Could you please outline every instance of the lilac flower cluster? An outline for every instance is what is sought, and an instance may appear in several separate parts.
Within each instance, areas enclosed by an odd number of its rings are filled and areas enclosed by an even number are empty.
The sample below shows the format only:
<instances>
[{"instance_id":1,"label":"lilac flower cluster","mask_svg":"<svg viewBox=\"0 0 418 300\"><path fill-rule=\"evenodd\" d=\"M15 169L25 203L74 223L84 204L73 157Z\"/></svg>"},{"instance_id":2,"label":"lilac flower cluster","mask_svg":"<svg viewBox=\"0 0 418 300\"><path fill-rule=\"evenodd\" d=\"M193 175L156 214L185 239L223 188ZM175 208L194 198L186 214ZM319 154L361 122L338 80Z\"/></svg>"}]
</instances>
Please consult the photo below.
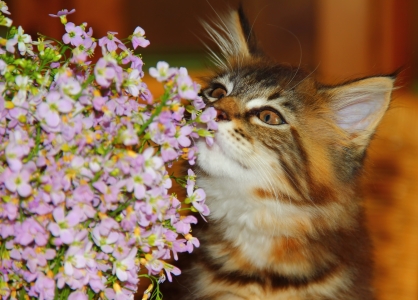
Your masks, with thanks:
<instances>
[{"instance_id":1,"label":"lilac flower cluster","mask_svg":"<svg viewBox=\"0 0 418 300\"><path fill-rule=\"evenodd\" d=\"M202 136L212 144L213 130L217 130L213 108L207 108L198 94L199 86L193 82L185 69L170 68L167 63L161 62L149 70L151 75L165 84L165 94L155 101L143 80L142 59L117 38L115 32L109 32L107 36L97 40L86 23L78 25L67 21L67 16L75 11L65 10L51 16L60 18L66 32L62 38L63 43L56 43L40 38L35 42L20 28L11 27L7 38L0 38L0 299L131 299L137 288L140 272L145 273L155 284L180 274L180 270L166 261L181 252L191 252L200 245L198 239L190 234L192 224L198 222L194 216L181 216L179 212L182 203L168 191L172 185L172 176L168 175L167 166L182 158L194 165L197 151L194 141ZM195 186L195 176L190 169L183 183L187 190L186 207L205 216L209 213L203 190ZM148 46L144 30L138 26L130 39L134 48ZM2 14L9 14L6 3L0 1L0 25L11 26L11 21ZM97 46L101 47L102 55L95 64L89 60ZM157 294L147 289L144 299Z\"/></svg>"}]
</instances>

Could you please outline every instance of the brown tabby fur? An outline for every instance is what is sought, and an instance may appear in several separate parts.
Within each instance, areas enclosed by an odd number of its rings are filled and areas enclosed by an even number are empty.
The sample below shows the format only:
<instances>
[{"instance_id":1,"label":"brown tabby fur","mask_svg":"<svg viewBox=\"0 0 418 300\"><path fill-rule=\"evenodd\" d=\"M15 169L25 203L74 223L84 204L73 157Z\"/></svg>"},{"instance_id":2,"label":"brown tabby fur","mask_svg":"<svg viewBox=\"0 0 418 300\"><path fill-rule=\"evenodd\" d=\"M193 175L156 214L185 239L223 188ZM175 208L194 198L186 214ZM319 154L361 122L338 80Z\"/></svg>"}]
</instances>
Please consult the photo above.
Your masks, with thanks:
<instances>
[{"instance_id":1,"label":"brown tabby fur","mask_svg":"<svg viewBox=\"0 0 418 300\"><path fill-rule=\"evenodd\" d=\"M277 64L262 55L250 30L241 9L207 30L220 46L226 62L218 61L219 66L212 77L207 78L202 97L219 112L219 127L213 148L199 143L200 156L195 170L198 175L198 185L205 189L211 213L207 223L201 221L201 227L192 232L201 240L201 246L190 255L181 258L183 274L174 279L174 283L163 284L164 299L192 299L196 300L271 299L373 299L371 249L370 239L365 227L363 209L357 186L367 146L376 127L389 105L394 78L385 75L356 80L332 87L319 84L311 74L298 68L293 68ZM286 123L277 125L269 125L259 120L260 112L266 109L278 111ZM211 99L211 93L220 87L228 94L220 99Z\"/></svg>"}]
</instances>

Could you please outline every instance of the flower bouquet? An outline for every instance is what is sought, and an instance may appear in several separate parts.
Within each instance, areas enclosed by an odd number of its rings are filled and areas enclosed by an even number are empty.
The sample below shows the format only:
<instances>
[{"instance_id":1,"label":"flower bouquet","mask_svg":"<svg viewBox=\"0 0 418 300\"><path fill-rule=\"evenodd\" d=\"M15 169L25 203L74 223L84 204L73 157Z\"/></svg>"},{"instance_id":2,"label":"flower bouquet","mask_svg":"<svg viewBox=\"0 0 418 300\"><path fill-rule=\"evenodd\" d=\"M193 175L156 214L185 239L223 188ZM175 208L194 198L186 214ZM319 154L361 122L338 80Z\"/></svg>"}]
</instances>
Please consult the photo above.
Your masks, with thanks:
<instances>
[{"instance_id":1,"label":"flower bouquet","mask_svg":"<svg viewBox=\"0 0 418 300\"><path fill-rule=\"evenodd\" d=\"M143 299L162 299L157 285L182 271L166 261L172 258L177 259L177 252L191 252L200 242L190 234L191 224L198 220L190 215L180 216L180 210L191 210L205 216L209 213L204 191L195 186L195 176L190 169L185 177L170 175L167 169L173 162L182 159L194 164L197 151L194 141L202 136L210 144L216 126L213 108L204 109L205 105L198 95L199 86L191 80L185 68L170 68L167 63L159 62L156 68L149 68L150 75L164 84L164 96L155 100L143 80L142 59L129 48L146 47L149 43L142 28L137 27L132 35L124 41L118 39L115 32L109 32L106 37L95 39L91 28L87 28L87 22L79 25L67 21L67 16L75 11L64 10L50 16L59 18L66 31L61 41L52 41L41 35L36 42L19 27L13 27L6 4L0 0L0 25L9 27L6 37L0 37L0 299L133 299L140 277L148 277L152 283L144 293ZM188 190L184 204L168 191L172 185L172 179ZM91 61L97 47L103 55Z\"/></svg>"}]
</instances>

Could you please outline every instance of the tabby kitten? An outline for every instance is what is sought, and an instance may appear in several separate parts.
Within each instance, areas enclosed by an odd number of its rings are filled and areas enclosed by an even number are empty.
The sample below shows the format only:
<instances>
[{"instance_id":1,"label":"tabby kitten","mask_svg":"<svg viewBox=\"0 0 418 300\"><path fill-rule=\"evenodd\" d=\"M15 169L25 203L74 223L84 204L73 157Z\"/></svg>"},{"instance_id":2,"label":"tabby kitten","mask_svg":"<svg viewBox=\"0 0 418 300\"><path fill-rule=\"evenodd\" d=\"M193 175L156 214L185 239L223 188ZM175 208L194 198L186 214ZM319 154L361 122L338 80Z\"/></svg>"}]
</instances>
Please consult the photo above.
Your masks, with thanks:
<instances>
[{"instance_id":1,"label":"tabby kitten","mask_svg":"<svg viewBox=\"0 0 418 300\"><path fill-rule=\"evenodd\" d=\"M208 79L202 93L208 104L216 109L219 128L213 146L208 147L203 140L199 145L200 154L197 161L198 185L205 189L211 213L206 224L195 235L200 238L201 246L193 253L194 258L184 257L183 261L191 261L192 265L187 267L178 278L177 290L165 292L164 299L223 299L227 300L242 299L260 300L277 299L374 299L371 283L372 273L370 240L365 227L362 204L358 191L358 183L366 150L372 135L388 107L395 77L381 76L355 80L336 86L325 86L318 83L311 74L301 70L277 64L264 57L241 9L214 27L208 27L208 32L220 46L225 61L218 60L218 68L213 76Z\"/></svg>"}]
</instances>

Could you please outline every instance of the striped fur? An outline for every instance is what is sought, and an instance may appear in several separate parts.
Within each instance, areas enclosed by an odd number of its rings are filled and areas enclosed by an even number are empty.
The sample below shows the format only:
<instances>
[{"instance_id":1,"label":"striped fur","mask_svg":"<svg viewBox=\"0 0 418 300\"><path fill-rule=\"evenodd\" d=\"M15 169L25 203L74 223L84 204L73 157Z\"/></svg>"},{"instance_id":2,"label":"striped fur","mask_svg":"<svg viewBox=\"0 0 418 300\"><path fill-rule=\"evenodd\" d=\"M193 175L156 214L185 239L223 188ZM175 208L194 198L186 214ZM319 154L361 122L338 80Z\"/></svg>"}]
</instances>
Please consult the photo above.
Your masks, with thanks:
<instances>
[{"instance_id":1,"label":"striped fur","mask_svg":"<svg viewBox=\"0 0 418 300\"><path fill-rule=\"evenodd\" d=\"M389 104L394 78L385 75L357 80L337 86L322 86L306 71L277 64L262 56L256 48L256 42L241 11L230 16L214 29L209 29L210 35L217 40L226 59L206 82L203 95L207 102L222 113L214 145L210 147L200 141L197 171L199 186L205 189L211 213L207 222L193 232L201 241L201 246L191 257L184 257L183 275L175 279L178 285L166 285L165 299L229 299L284 299L374 299L371 284L372 275L371 244L365 227L361 200L357 186L366 150L373 133ZM260 112L266 109L279 112L285 122L279 125L268 125L259 118ZM219 99L213 98L211 92L220 86L225 89L225 96Z\"/></svg>"}]
</instances>

